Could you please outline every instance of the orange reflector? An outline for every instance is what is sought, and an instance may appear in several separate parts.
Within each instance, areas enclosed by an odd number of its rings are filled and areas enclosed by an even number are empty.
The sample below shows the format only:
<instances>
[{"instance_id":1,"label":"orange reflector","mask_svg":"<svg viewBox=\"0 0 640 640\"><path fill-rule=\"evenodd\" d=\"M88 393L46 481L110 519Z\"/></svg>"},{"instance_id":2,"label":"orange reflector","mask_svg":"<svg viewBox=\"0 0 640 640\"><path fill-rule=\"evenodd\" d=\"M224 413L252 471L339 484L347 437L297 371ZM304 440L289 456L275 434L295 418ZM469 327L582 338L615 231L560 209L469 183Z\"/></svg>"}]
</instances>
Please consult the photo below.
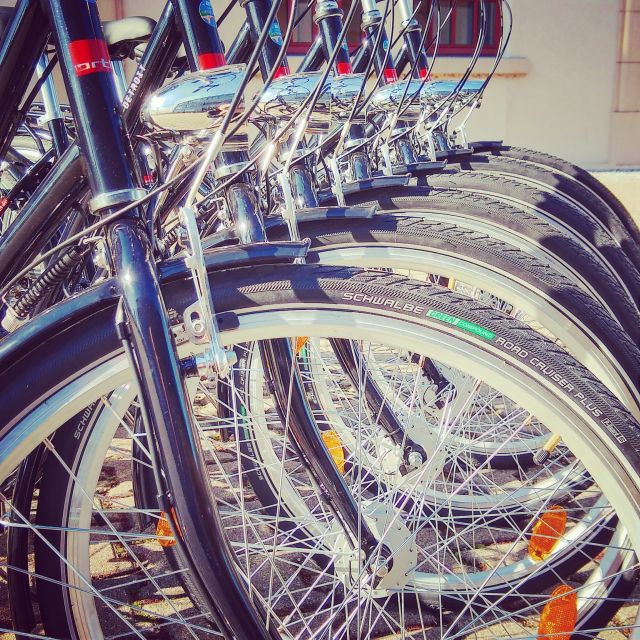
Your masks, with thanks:
<instances>
[{"instance_id":1,"label":"orange reflector","mask_svg":"<svg viewBox=\"0 0 640 640\"><path fill-rule=\"evenodd\" d=\"M156 527L156 536L158 536L158 541L161 546L166 547L170 547L175 545L176 541L173 535L169 521L165 512L161 512L161 515Z\"/></svg>"},{"instance_id":2,"label":"orange reflector","mask_svg":"<svg viewBox=\"0 0 640 640\"><path fill-rule=\"evenodd\" d=\"M295 340L295 352L298 356L307 343L309 339L308 337L297 337Z\"/></svg>"},{"instance_id":3,"label":"orange reflector","mask_svg":"<svg viewBox=\"0 0 640 640\"><path fill-rule=\"evenodd\" d=\"M321 431L322 439L330 454L336 466L341 474L344 474L345 468L345 457L340 438L336 431L332 430Z\"/></svg>"},{"instance_id":4,"label":"orange reflector","mask_svg":"<svg viewBox=\"0 0 640 640\"><path fill-rule=\"evenodd\" d=\"M528 547L528 551L531 558L538 561L546 559L551 553L564 533L566 528L567 520L567 514L564 508L558 505L554 505L540 516L533 527Z\"/></svg>"},{"instance_id":5,"label":"orange reflector","mask_svg":"<svg viewBox=\"0 0 640 640\"><path fill-rule=\"evenodd\" d=\"M576 625L577 619L577 592L567 585L561 585L554 590L551 595L552 599L545 605L541 613L538 628L538 640L570 640Z\"/></svg>"}]
</instances>

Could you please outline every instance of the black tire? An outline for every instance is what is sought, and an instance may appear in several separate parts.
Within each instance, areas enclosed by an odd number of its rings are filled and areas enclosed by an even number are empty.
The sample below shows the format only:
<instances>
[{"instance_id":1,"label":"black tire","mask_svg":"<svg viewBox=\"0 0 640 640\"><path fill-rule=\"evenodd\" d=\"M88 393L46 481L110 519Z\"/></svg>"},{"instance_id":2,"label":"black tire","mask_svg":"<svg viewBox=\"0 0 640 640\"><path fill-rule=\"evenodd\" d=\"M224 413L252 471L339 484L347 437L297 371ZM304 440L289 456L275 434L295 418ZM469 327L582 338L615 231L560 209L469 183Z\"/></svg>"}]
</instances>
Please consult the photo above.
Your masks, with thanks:
<instances>
[{"instance_id":1,"label":"black tire","mask_svg":"<svg viewBox=\"0 0 640 640\"><path fill-rule=\"evenodd\" d=\"M594 193L616 214L636 243L640 244L640 229L626 208L614 194L601 182L585 169L558 157L544 152L506 145L502 145L498 147L474 147L478 154L489 154L493 156L515 158L553 169L566 175L587 187Z\"/></svg>"},{"instance_id":2,"label":"black tire","mask_svg":"<svg viewBox=\"0 0 640 640\"><path fill-rule=\"evenodd\" d=\"M607 230L620 246L636 268L640 268L640 246L614 211L597 195L586 186L564 174L545 166L506 156L487 154L455 156L448 161L448 167L468 171L504 174L527 180L532 186L546 190L552 190L554 194L570 201L592 216Z\"/></svg>"},{"instance_id":3,"label":"black tire","mask_svg":"<svg viewBox=\"0 0 640 640\"><path fill-rule=\"evenodd\" d=\"M384 313L406 321L432 327L467 345L466 352L470 356L472 349L491 350L499 362L501 371L519 371L555 397L597 430L598 441L623 476L628 464L637 471L622 487L640 505L640 479L636 476L640 463L640 437L636 423L596 379L563 351L527 326L465 297L436 286L426 286L399 276L351 269L297 265L241 269L215 274L211 277L222 332L238 326L239 318L265 306L286 309L303 305L337 305L376 314L383 309L377 300L392 300L394 311ZM114 324L115 304L115 298L92 315L68 322L55 333L41 323L34 328L28 326L15 338L26 337L18 354L11 350L0 355L0 399L5 424L11 424L23 414L25 407L32 407L51 397L60 387L73 381L83 372L121 350ZM41 525L51 518L58 524L64 521L65 491L59 480L49 476L43 482L43 493L39 502ZM43 614L52 624L59 624L66 589L42 578L39 585ZM190 289L181 278L165 287L167 304L179 314L194 300ZM36 561L37 571L45 576L60 574L61 562L41 541ZM64 441L61 446L68 447L65 457L75 460L90 429L85 420L78 436ZM451 317L462 318L483 330L476 333L425 314L426 309ZM533 357L553 364L556 376L545 378L532 361ZM48 541L60 548L61 531L46 533ZM520 358L513 353L514 342L527 352L526 358ZM368 292L371 298L362 298L363 292ZM65 471L65 482L71 480Z\"/></svg>"},{"instance_id":4,"label":"black tire","mask_svg":"<svg viewBox=\"0 0 640 640\"><path fill-rule=\"evenodd\" d=\"M640 274L632 262L611 235L589 215L576 206L552 193L542 191L514 177L503 174L468 171L448 171L442 173L417 179L417 184L434 188L459 189L474 193L505 198L517 208L522 205L543 212L563 227L569 233L573 233L587 244L588 248L601 258L625 287L637 305L640 300Z\"/></svg>"},{"instance_id":5,"label":"black tire","mask_svg":"<svg viewBox=\"0 0 640 640\"><path fill-rule=\"evenodd\" d=\"M439 213L452 213L481 224L488 223L514 235L514 242L518 236L536 245L545 253L550 254L564 264L578 278L591 287L597 296L606 306L636 344L640 341L640 314L637 307L612 275L593 254L571 238L560 233L537 215L520 210L498 199L452 189L433 189L415 186L401 188L365 190L347 195L347 203L351 205L378 206L381 212L420 211L426 220L436 221Z\"/></svg>"},{"instance_id":6,"label":"black tire","mask_svg":"<svg viewBox=\"0 0 640 640\"><path fill-rule=\"evenodd\" d=\"M311 249L306 260L311 263L318 261L323 249L335 246L364 245L373 244L418 247L436 251L438 255L454 254L468 258L470 262L485 263L530 284L552 300L559 303L581 324L588 327L593 331L597 341L603 344L633 382L640 380L640 350L620 326L615 323L603 307L569 279L551 268L548 264L497 238L493 238L482 232L448 223L398 215L379 214L369 219L335 219L301 223L299 227L301 236L311 239ZM274 230L269 235L271 239L286 239L286 232L281 228L281 234Z\"/></svg>"}]
</instances>

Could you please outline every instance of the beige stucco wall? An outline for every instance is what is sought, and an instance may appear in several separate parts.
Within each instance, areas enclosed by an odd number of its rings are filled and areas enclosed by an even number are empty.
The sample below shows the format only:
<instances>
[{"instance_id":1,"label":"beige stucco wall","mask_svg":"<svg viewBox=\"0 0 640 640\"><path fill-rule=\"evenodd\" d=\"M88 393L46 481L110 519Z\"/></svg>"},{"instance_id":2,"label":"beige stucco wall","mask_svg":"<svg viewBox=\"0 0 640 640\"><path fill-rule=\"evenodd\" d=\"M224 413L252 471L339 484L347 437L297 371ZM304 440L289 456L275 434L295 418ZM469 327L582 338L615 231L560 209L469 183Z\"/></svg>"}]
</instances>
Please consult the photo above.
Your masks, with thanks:
<instances>
[{"instance_id":1,"label":"beige stucco wall","mask_svg":"<svg viewBox=\"0 0 640 640\"><path fill-rule=\"evenodd\" d=\"M482 117L471 125L480 136L485 126L510 143L544 150L588 166L608 164L617 43L618 0L512 0L514 27L507 55L527 57L529 64L528 74L518 78L499 78L488 91Z\"/></svg>"}]
</instances>

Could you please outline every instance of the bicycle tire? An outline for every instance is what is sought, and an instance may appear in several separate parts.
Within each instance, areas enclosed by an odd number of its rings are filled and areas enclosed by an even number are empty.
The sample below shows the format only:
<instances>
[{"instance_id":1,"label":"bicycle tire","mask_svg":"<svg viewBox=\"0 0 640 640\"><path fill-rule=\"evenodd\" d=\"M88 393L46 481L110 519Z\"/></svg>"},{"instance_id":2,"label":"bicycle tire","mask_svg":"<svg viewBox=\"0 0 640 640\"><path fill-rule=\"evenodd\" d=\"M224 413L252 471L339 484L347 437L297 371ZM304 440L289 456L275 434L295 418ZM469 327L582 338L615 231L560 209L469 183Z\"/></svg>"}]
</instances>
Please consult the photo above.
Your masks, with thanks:
<instances>
[{"instance_id":1,"label":"bicycle tire","mask_svg":"<svg viewBox=\"0 0 640 640\"><path fill-rule=\"evenodd\" d=\"M513 158L522 160L545 167L549 167L573 179L587 187L601 199L614 212L637 243L640 244L640 230L638 225L620 200L600 181L589 172L581 167L568 161L548 153L509 145L501 145L497 147L483 147L481 144L474 148L474 153Z\"/></svg>"},{"instance_id":2,"label":"bicycle tire","mask_svg":"<svg viewBox=\"0 0 640 640\"><path fill-rule=\"evenodd\" d=\"M222 331L237 330L240 321L246 322L251 312L269 304L271 310L312 305L315 298L319 304L338 304L377 315L381 313L378 303L362 301L352 305L351 298L366 289L386 299L395 299L400 306L381 315L389 320L393 317L437 329L439 335L443 333L483 349L482 339L446 322L417 318L410 312L421 302L444 313L450 311L471 321L479 320L489 328L518 341L525 340L530 352L553 360L589 401L590 411L579 399L575 399L560 382L544 379L535 367L518 360L510 349L500 347L500 342L491 344L500 355L501 370L514 368L531 374L540 390L565 397L568 407L596 430L599 441L606 443L607 458L614 466L595 463L600 476L609 470L632 475L620 487L623 496L638 497L637 474L633 469L640 455L639 435L629 426L634 423L610 394L604 390L590 374L577 365L565 354L526 326L520 327L514 334L505 333L507 325L514 326L513 320L447 290L417 284L397 276L346 269L294 266L281 268L241 269L212 277L217 297ZM60 398L61 382L66 389L93 365L110 357L116 357L120 350L113 322L114 304L109 303L101 310L75 324L68 322L60 332L44 340L44 331L33 325L14 338L26 338L20 355L11 352L0 357L2 398L8 411L5 415L10 424L41 406L45 397L51 400L47 410L52 411ZM181 280L166 287L168 304L179 312L192 299ZM26 375L19 383L16 379L21 372ZM11 466L10 456L4 464Z\"/></svg>"},{"instance_id":3,"label":"bicycle tire","mask_svg":"<svg viewBox=\"0 0 640 640\"><path fill-rule=\"evenodd\" d=\"M450 158L447 166L465 171L511 175L524 180L534 188L549 191L579 207L587 214L593 217L617 242L637 269L640 265L640 249L637 242L611 207L586 186L564 174L545 166L503 155L475 154L468 156Z\"/></svg>"},{"instance_id":4,"label":"bicycle tire","mask_svg":"<svg viewBox=\"0 0 640 640\"><path fill-rule=\"evenodd\" d=\"M493 196L507 200L518 208L529 208L544 217L548 217L551 222L568 235L574 234L577 240L585 243L588 249L598 255L611 271L625 287L636 304L640 301L640 273L610 233L590 216L574 205L550 192L544 192L512 176L471 171L450 171L417 179L417 183L436 188L461 189L472 193Z\"/></svg>"},{"instance_id":5,"label":"bicycle tire","mask_svg":"<svg viewBox=\"0 0 640 640\"><path fill-rule=\"evenodd\" d=\"M640 374L640 351L620 326L613 322L606 310L568 278L557 272L547 263L498 238L492 238L483 230L474 230L472 226L458 226L454 224L397 215L378 214L369 219L354 219L342 218L300 223L299 228L302 237L310 238L311 248L306 260L310 263L336 264L367 268L392 268L394 258L400 260L400 255L386 257L378 252L368 260L365 253L375 247L419 247L436 252L413 257L406 256L400 268L407 268L413 263L415 270L426 269L426 264L436 269L439 260L459 260L464 256L469 262L468 275L481 265L497 270L511 283L501 288L501 292L514 291L518 286L516 281L530 284L533 290L515 300L506 300L516 305L526 305L528 295L542 295L563 307L572 318L573 328L562 334L562 340L566 346L580 326L593 330L596 344L603 344L628 377L625 385L632 395L636 395L635 382ZM573 343L570 352L588 367L583 358L599 348L595 343L589 346ZM270 239L278 240L286 237L284 228L269 230ZM541 315L534 318L546 328L550 328ZM479 287L482 281L481 277L474 280L472 284ZM354 251L353 246L363 247L362 251ZM343 248L344 256L335 261ZM438 273L446 277L451 277L450 273ZM560 330L563 323L553 324ZM464 277L461 269L457 275Z\"/></svg>"},{"instance_id":6,"label":"bicycle tire","mask_svg":"<svg viewBox=\"0 0 640 640\"><path fill-rule=\"evenodd\" d=\"M435 221L448 213L461 218L473 221L474 226L491 225L513 244L521 248L541 253L551 262L556 261L561 269L573 279L580 282L607 308L636 344L640 343L640 312L618 282L597 258L588 250L568 236L564 235L534 214L525 212L497 199L462 191L409 186L401 188L380 188L351 193L346 196L348 205L377 206L380 212L403 212L409 215L418 215L426 219Z\"/></svg>"}]
</instances>

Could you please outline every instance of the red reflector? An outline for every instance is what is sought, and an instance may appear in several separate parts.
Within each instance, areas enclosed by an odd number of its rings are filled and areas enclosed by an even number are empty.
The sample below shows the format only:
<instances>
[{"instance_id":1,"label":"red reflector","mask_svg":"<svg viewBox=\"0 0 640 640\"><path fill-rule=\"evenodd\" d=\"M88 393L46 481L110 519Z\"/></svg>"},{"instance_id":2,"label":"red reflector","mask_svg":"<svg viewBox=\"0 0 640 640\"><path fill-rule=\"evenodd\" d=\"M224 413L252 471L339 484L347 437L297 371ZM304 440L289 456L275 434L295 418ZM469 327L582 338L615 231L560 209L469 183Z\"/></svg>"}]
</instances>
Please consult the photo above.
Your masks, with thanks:
<instances>
[{"instance_id":1,"label":"red reflector","mask_svg":"<svg viewBox=\"0 0 640 640\"><path fill-rule=\"evenodd\" d=\"M220 67L226 65L226 59L224 53L203 53L198 56L198 62L200 70L205 70Z\"/></svg>"},{"instance_id":2,"label":"red reflector","mask_svg":"<svg viewBox=\"0 0 640 640\"><path fill-rule=\"evenodd\" d=\"M71 59L76 75L81 77L89 74L101 72L111 73L112 68L107 45L104 40L96 39L88 39L84 40L78 40L70 42L69 49Z\"/></svg>"},{"instance_id":3,"label":"red reflector","mask_svg":"<svg viewBox=\"0 0 640 640\"><path fill-rule=\"evenodd\" d=\"M419 77L422 79L426 78L428 75L428 70L427 68L423 68L419 70Z\"/></svg>"},{"instance_id":4,"label":"red reflector","mask_svg":"<svg viewBox=\"0 0 640 640\"><path fill-rule=\"evenodd\" d=\"M290 75L291 72L289 67L287 66L282 66L277 69L275 73L274 78L277 78Z\"/></svg>"},{"instance_id":5,"label":"red reflector","mask_svg":"<svg viewBox=\"0 0 640 640\"><path fill-rule=\"evenodd\" d=\"M577 622L577 593L567 585L561 585L554 590L551 595L551 599L545 605L541 613L538 629L538 640L570 640Z\"/></svg>"},{"instance_id":6,"label":"red reflector","mask_svg":"<svg viewBox=\"0 0 640 640\"><path fill-rule=\"evenodd\" d=\"M391 68L389 69L385 69L384 72L384 78L387 83L389 83L397 81L398 77L397 72L395 69Z\"/></svg>"},{"instance_id":7,"label":"red reflector","mask_svg":"<svg viewBox=\"0 0 640 640\"><path fill-rule=\"evenodd\" d=\"M348 74L352 73L352 66L350 62L337 62L336 65L336 70L338 74L339 75Z\"/></svg>"}]
</instances>

